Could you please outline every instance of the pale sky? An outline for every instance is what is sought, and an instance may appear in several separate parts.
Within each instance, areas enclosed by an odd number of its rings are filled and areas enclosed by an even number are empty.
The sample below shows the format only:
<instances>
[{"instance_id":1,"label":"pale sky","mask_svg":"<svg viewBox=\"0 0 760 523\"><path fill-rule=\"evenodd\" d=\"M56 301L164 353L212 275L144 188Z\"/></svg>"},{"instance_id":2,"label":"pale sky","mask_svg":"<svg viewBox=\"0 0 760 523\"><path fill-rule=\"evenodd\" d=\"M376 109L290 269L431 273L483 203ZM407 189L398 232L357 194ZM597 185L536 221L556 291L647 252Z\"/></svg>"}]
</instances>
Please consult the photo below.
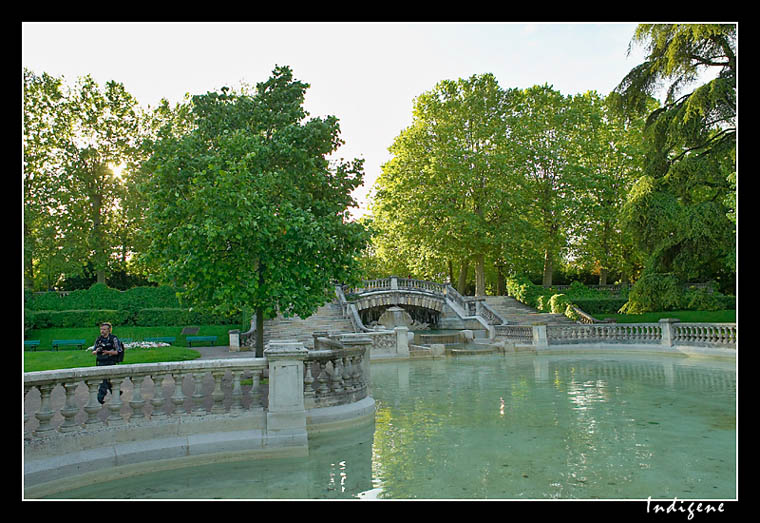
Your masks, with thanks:
<instances>
[{"instance_id":1,"label":"pale sky","mask_svg":"<svg viewBox=\"0 0 760 523\"><path fill-rule=\"evenodd\" d=\"M359 216L366 210L368 192L390 155L387 150L396 136L411 123L414 97L432 89L440 80L466 78L474 74L493 73L502 88L526 88L546 82L566 96L593 90L606 96L632 68L643 61L644 51L638 47L627 53L636 23L184 23L100 23L22 23L22 66L35 72L63 76L69 83L89 73L101 86L111 79L120 82L144 106L156 106L162 97L177 103L187 94L202 94L226 86L239 87L242 81L251 85L267 79L276 65L290 66L296 79L310 84L304 106L311 116L335 115L339 120L344 144L335 157L365 159L365 183L354 195L361 206L354 214Z\"/></svg>"}]
</instances>

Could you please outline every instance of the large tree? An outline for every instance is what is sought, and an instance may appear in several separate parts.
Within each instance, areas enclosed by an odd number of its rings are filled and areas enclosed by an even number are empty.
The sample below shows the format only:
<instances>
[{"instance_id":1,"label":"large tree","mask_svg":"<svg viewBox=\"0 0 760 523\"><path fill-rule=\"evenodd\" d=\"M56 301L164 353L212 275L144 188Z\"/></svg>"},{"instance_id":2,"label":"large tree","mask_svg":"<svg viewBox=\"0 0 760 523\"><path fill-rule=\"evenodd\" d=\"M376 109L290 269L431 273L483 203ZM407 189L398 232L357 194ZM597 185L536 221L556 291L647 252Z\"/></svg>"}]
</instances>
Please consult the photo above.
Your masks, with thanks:
<instances>
[{"instance_id":1,"label":"large tree","mask_svg":"<svg viewBox=\"0 0 760 523\"><path fill-rule=\"evenodd\" d=\"M641 24L636 30L632 43L647 45L647 59L631 71L615 90L612 100L621 112L645 111L649 113L645 131L646 161L642 175L631 191L624 210L625 221L642 251L650 253L646 270L653 273L673 272L682 280L713 278L731 280L735 269L735 227L732 204L736 189L736 169L735 165L737 49L735 24ZM669 83L663 106L650 112L645 103L665 81ZM713 79L693 87L703 72Z\"/></svg>"},{"instance_id":2,"label":"large tree","mask_svg":"<svg viewBox=\"0 0 760 523\"><path fill-rule=\"evenodd\" d=\"M532 234L536 246L543 256L543 286L551 285L555 266L559 258L566 250L568 243L568 234L574 221L579 219L578 213L579 195L585 188L588 181L577 154L580 125L589 111L584 111L585 104L574 103L572 97L565 96L548 85L537 85L521 92L521 102L516 117L520 125L515 125L511 136L518 159L516 165L521 176L522 201L532 201L531 205L524 205L522 211L533 227Z\"/></svg>"},{"instance_id":3,"label":"large tree","mask_svg":"<svg viewBox=\"0 0 760 523\"><path fill-rule=\"evenodd\" d=\"M146 202L145 233L150 240L144 260L155 268L161 280L180 288L184 303L224 313L254 308L257 320L256 355L263 355L263 320L278 313L307 317L329 300L334 281L354 282L358 258L367 238L361 224L349 220L348 208L355 205L350 192L362 182L362 161L329 161L327 157L341 145L336 117L308 118L303 106L308 84L295 80L289 67L276 67L268 80L257 84L253 94L244 88L237 92L226 88L191 98L189 133L166 130L152 144L153 154L143 167L142 192Z\"/></svg>"},{"instance_id":4,"label":"large tree","mask_svg":"<svg viewBox=\"0 0 760 523\"><path fill-rule=\"evenodd\" d=\"M410 271L424 275L426 267L433 266L438 274L448 272L450 278L454 278L453 263L459 266L458 286L462 293L464 279L471 264L476 269L475 295L485 295L485 262L503 242L504 220L517 217L504 211L506 189L511 175L508 159L508 121L515 92L500 89L493 75L485 74L455 81L449 80L440 82L431 90L420 95L415 101L412 125L401 132L389 149L393 156L383 167L373 205L374 225L377 231L378 254L405 259Z\"/></svg>"},{"instance_id":5,"label":"large tree","mask_svg":"<svg viewBox=\"0 0 760 523\"><path fill-rule=\"evenodd\" d=\"M66 86L61 79L24 70L24 170L25 192L25 231L28 250L27 275L32 276L31 268L36 259L48 258L48 264L54 260L59 272L80 273L88 260L94 266L98 282L104 283L109 265L113 257L122 247L118 231L122 218L120 211L125 184L115 175L114 168L128 161L135 153L139 140L139 119L136 101L119 82L109 81L101 88L90 75L81 78L72 86Z\"/></svg>"}]
</instances>

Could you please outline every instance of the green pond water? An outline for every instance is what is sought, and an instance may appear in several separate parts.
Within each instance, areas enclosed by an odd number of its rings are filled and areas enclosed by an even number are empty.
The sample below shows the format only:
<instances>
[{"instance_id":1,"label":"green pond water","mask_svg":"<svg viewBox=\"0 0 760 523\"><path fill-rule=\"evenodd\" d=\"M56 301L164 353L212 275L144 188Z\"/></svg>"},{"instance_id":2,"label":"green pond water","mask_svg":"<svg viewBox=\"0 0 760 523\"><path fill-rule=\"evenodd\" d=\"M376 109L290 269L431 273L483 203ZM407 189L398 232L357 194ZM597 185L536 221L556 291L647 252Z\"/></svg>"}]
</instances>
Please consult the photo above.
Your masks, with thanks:
<instances>
[{"instance_id":1,"label":"green pond water","mask_svg":"<svg viewBox=\"0 0 760 523\"><path fill-rule=\"evenodd\" d=\"M56 498L143 499L552 499L736 499L736 380L734 361L635 355L586 355L538 356L530 354L483 354L435 359L372 364L372 393L377 407L374 425L311 438L309 457L217 463L128 477L101 483L51 496Z\"/></svg>"}]
</instances>

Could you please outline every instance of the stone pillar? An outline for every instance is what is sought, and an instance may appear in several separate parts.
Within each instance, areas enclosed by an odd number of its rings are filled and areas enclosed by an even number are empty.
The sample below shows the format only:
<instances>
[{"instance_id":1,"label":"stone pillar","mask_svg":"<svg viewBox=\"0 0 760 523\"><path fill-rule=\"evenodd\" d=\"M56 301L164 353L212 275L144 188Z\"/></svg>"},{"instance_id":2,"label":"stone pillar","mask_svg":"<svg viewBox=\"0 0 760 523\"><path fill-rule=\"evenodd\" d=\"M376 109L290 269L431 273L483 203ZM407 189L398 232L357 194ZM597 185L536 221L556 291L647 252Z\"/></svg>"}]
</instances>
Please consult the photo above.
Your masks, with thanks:
<instances>
[{"instance_id":1,"label":"stone pillar","mask_svg":"<svg viewBox=\"0 0 760 523\"><path fill-rule=\"evenodd\" d=\"M533 344L536 349L543 349L548 347L547 331L546 324L535 324L532 326L533 338Z\"/></svg>"},{"instance_id":2,"label":"stone pillar","mask_svg":"<svg viewBox=\"0 0 760 523\"><path fill-rule=\"evenodd\" d=\"M396 334L396 355L403 357L409 357L408 335L409 329L406 327L401 326L399 327L395 327L394 330Z\"/></svg>"},{"instance_id":3,"label":"stone pillar","mask_svg":"<svg viewBox=\"0 0 760 523\"><path fill-rule=\"evenodd\" d=\"M659 320L662 332L661 339L661 344L665 346L672 347L674 344L674 333L672 328L673 324L680 322L680 320L672 318L664 318Z\"/></svg>"},{"instance_id":4,"label":"stone pillar","mask_svg":"<svg viewBox=\"0 0 760 523\"><path fill-rule=\"evenodd\" d=\"M398 280L396 276L391 276L390 284L391 288L391 290L398 290Z\"/></svg>"},{"instance_id":5,"label":"stone pillar","mask_svg":"<svg viewBox=\"0 0 760 523\"><path fill-rule=\"evenodd\" d=\"M264 352L269 364L269 391L267 419L267 433L292 433L306 438L306 415L304 401L303 383L304 377L304 360L309 352L301 342L270 342Z\"/></svg>"},{"instance_id":6,"label":"stone pillar","mask_svg":"<svg viewBox=\"0 0 760 523\"><path fill-rule=\"evenodd\" d=\"M229 338L229 348L230 352L240 352L240 330L228 330Z\"/></svg>"}]
</instances>

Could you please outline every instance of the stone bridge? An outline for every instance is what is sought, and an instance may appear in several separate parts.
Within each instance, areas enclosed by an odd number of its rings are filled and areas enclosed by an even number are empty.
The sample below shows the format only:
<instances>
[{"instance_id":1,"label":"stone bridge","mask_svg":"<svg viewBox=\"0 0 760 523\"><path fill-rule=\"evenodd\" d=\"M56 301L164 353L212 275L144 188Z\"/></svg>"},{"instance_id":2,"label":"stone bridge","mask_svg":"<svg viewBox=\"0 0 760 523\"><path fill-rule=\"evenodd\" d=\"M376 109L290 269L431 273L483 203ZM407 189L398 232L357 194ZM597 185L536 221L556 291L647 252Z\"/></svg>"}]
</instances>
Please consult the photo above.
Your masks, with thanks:
<instances>
[{"instance_id":1,"label":"stone bridge","mask_svg":"<svg viewBox=\"0 0 760 523\"><path fill-rule=\"evenodd\" d=\"M364 325L368 325L379 318L386 309L392 306L399 306L406 310L416 322L429 324L439 324L442 316L457 317L461 319L467 317L481 317L484 324L500 324L505 322L486 305L483 297L462 297L451 285L430 281L390 276L384 278L363 281L359 287L340 287L345 299L354 306Z\"/></svg>"}]
</instances>

